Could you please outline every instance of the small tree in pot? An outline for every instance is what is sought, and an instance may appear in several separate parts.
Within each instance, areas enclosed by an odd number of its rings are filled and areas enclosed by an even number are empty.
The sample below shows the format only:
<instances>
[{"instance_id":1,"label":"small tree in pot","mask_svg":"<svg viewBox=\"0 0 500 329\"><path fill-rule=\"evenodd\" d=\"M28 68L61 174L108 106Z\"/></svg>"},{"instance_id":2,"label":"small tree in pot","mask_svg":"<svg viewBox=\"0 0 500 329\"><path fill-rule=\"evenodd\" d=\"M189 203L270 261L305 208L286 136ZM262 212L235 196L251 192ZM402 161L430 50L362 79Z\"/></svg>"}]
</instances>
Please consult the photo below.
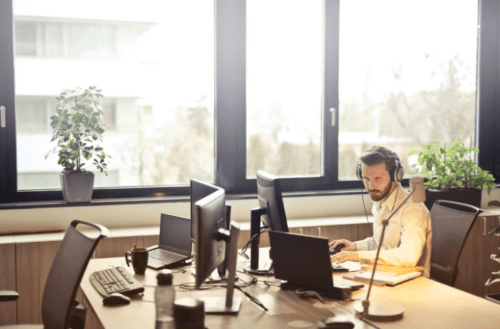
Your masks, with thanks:
<instances>
[{"instance_id":1,"label":"small tree in pot","mask_svg":"<svg viewBox=\"0 0 500 329\"><path fill-rule=\"evenodd\" d=\"M105 130L103 119L104 114L98 100L102 96L101 91L94 86L84 90L80 88L64 90L56 99L57 106L55 115L51 117L51 126L53 130L52 142L57 140L57 146L46 155L57 152L59 158L58 164L63 166L64 170L60 175L63 195L65 202L88 202L92 197L94 174L86 170L87 161L92 161L90 165L106 174L108 156L98 143L102 141L102 135Z\"/></svg>"},{"instance_id":2,"label":"small tree in pot","mask_svg":"<svg viewBox=\"0 0 500 329\"><path fill-rule=\"evenodd\" d=\"M455 140L449 148L441 148L438 142L431 142L426 144L422 144L423 150L415 151L411 151L407 156L418 155L418 164L413 165L414 169L419 166L426 181L425 185L428 189L426 204L430 210L435 200L440 199L462 202L472 204L477 207L480 207L481 189L487 189L489 194L491 189L496 187L495 180L492 174L487 171L480 168L474 158L473 153L478 153L480 149L473 147L466 149L462 140Z\"/></svg>"}]
</instances>

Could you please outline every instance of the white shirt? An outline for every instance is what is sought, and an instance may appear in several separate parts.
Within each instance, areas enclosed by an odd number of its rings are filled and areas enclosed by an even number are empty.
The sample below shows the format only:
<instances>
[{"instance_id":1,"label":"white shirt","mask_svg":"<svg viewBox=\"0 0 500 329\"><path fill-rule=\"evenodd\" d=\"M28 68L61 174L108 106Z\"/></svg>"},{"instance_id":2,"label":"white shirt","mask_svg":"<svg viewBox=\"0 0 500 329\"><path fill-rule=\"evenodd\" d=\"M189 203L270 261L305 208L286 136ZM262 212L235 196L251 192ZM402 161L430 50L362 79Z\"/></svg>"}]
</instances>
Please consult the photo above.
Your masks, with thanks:
<instances>
[{"instance_id":1,"label":"white shirt","mask_svg":"<svg viewBox=\"0 0 500 329\"><path fill-rule=\"evenodd\" d=\"M414 203L410 198L393 216L389 221L385 233L383 243L380 253L379 259L382 263L399 266L424 266L423 276L430 277L430 264L432 233L430 213L423 203ZM355 242L359 257L360 263L369 262L374 262L377 246L380 241L382 230L382 220L388 217L392 211L409 193L398 184L395 190L384 200L374 203L372 210L374 217L373 228L374 236Z\"/></svg>"}]
</instances>

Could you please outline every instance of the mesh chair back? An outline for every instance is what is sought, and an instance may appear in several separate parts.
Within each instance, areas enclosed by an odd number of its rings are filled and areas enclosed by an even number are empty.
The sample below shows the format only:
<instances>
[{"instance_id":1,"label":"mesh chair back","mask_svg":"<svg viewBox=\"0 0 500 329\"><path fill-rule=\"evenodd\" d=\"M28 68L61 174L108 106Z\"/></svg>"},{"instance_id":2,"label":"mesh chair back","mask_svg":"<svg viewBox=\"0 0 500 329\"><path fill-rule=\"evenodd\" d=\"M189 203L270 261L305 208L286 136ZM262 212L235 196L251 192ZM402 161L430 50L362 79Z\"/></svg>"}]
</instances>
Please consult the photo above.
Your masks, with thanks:
<instances>
[{"instance_id":1,"label":"mesh chair back","mask_svg":"<svg viewBox=\"0 0 500 329\"><path fill-rule=\"evenodd\" d=\"M104 227L100 225L77 220L74 220L67 230L52 264L45 286L42 303L42 319L45 329L56 328L69 328L70 314L75 296L85 270L92 254L99 241L103 238L109 235L109 231ZM98 236L95 238L88 237L75 228L79 224L87 225L99 230Z\"/></svg>"},{"instance_id":2,"label":"mesh chair back","mask_svg":"<svg viewBox=\"0 0 500 329\"><path fill-rule=\"evenodd\" d=\"M433 205L430 212L432 225L433 236L431 256L431 278L443 283L453 286L458 273L457 264L464 245L471 228L479 213L482 212L479 208L466 204L451 201L437 200Z\"/></svg>"}]
</instances>

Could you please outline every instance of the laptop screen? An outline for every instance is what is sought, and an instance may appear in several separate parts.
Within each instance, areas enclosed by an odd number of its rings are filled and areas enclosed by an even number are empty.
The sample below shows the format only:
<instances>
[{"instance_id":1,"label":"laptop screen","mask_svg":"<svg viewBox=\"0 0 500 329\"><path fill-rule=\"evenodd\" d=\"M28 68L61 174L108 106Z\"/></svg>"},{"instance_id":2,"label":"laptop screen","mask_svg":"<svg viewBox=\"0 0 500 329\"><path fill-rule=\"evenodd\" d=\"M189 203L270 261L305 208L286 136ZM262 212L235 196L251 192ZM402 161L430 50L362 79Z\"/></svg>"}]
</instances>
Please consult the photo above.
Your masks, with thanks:
<instances>
[{"instance_id":1,"label":"laptop screen","mask_svg":"<svg viewBox=\"0 0 500 329\"><path fill-rule=\"evenodd\" d=\"M271 250L271 254L273 262L275 278L285 280L292 284L315 289L327 290L333 288L333 279L329 253L328 239L304 235L300 235L275 231L269 231Z\"/></svg>"},{"instance_id":2,"label":"laptop screen","mask_svg":"<svg viewBox=\"0 0 500 329\"><path fill-rule=\"evenodd\" d=\"M164 214L161 214L160 235L159 244L161 249L190 256L192 243L191 238L191 219Z\"/></svg>"}]
</instances>

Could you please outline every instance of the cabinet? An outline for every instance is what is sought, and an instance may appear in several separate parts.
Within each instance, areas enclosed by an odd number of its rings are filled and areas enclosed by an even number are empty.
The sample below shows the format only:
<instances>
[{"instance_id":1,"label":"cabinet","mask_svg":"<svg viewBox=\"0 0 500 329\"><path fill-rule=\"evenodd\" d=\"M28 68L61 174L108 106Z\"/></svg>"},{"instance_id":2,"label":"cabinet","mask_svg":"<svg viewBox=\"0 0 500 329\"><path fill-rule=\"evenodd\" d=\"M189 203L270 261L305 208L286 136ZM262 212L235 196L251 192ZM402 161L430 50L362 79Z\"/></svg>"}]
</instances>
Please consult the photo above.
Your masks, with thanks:
<instances>
[{"instance_id":1,"label":"cabinet","mask_svg":"<svg viewBox=\"0 0 500 329\"><path fill-rule=\"evenodd\" d=\"M455 287L483 298L488 293L500 293L500 282L489 286L485 286L485 282L492 276L490 273L500 271L500 264L490 259L491 254L500 254L500 237L487 234L500 223L500 207L487 207L477 218L465 243L458 265L459 270L456 282Z\"/></svg>"}]
</instances>

